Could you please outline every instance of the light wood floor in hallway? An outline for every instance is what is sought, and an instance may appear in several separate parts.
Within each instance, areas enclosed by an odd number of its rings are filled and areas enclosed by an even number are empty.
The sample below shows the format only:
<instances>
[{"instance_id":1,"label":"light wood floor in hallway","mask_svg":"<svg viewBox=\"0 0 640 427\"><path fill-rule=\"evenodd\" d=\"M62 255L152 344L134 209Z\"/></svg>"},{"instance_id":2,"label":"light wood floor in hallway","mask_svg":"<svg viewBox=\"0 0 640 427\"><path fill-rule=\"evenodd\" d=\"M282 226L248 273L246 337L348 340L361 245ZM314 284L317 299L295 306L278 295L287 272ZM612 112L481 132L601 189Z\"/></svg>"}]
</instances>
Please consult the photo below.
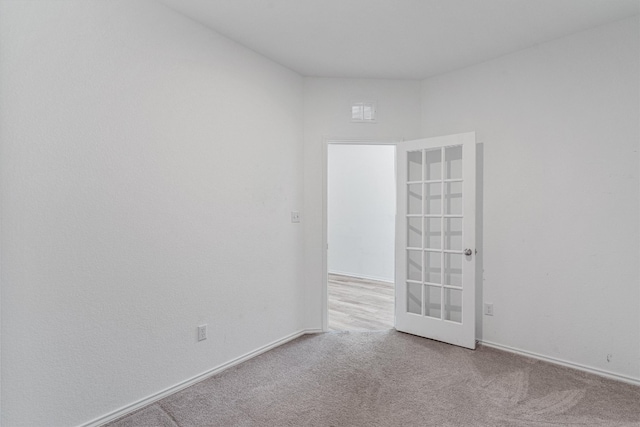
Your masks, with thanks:
<instances>
[{"instance_id":1,"label":"light wood floor in hallway","mask_svg":"<svg viewBox=\"0 0 640 427\"><path fill-rule=\"evenodd\" d=\"M328 299L329 313L328 324L330 330L353 330L364 331L392 329L394 316L394 285L390 283L339 275L329 273L328 290Z\"/></svg>"}]
</instances>

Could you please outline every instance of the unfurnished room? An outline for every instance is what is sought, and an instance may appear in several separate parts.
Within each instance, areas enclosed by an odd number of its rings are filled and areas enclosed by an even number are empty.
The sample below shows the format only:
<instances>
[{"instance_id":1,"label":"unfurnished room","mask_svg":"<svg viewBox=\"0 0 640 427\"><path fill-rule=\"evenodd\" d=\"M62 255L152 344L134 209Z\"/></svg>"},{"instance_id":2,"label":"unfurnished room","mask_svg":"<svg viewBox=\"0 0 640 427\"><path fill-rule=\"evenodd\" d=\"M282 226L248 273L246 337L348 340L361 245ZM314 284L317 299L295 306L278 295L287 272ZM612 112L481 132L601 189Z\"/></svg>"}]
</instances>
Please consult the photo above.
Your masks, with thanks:
<instances>
[{"instance_id":1,"label":"unfurnished room","mask_svg":"<svg viewBox=\"0 0 640 427\"><path fill-rule=\"evenodd\" d=\"M640 426L640 0L0 0L0 427L425 426Z\"/></svg>"}]
</instances>

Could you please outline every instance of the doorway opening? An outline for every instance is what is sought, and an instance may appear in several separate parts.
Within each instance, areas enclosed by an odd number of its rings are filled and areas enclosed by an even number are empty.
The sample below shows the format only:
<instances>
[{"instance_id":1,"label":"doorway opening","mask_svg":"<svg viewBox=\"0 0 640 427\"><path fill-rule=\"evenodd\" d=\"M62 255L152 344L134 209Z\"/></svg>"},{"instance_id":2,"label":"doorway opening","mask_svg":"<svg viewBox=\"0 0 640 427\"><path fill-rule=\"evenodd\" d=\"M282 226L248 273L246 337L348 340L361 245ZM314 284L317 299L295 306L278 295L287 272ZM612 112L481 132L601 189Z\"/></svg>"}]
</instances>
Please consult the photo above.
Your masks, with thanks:
<instances>
[{"instance_id":1,"label":"doorway opening","mask_svg":"<svg viewBox=\"0 0 640 427\"><path fill-rule=\"evenodd\" d=\"M327 141L326 218L327 258L327 330L335 331L346 330L379 330L392 329L394 325L395 285L395 237L396 183L395 142L377 142Z\"/></svg>"}]
</instances>

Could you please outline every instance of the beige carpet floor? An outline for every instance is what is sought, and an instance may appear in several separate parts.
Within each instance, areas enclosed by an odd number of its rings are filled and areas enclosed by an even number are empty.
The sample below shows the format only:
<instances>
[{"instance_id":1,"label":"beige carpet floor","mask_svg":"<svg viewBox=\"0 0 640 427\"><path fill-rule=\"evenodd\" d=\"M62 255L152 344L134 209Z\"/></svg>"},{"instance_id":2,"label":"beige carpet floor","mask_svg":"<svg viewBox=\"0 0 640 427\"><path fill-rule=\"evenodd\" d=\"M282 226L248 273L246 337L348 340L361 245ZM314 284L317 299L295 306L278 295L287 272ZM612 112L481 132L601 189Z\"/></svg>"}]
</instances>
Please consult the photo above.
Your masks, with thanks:
<instances>
[{"instance_id":1,"label":"beige carpet floor","mask_svg":"<svg viewBox=\"0 0 640 427\"><path fill-rule=\"evenodd\" d=\"M112 423L109 427L302 426L632 426L640 426L640 388L578 371L484 347L473 351L393 331L375 332L340 332L304 336L219 374Z\"/></svg>"}]
</instances>

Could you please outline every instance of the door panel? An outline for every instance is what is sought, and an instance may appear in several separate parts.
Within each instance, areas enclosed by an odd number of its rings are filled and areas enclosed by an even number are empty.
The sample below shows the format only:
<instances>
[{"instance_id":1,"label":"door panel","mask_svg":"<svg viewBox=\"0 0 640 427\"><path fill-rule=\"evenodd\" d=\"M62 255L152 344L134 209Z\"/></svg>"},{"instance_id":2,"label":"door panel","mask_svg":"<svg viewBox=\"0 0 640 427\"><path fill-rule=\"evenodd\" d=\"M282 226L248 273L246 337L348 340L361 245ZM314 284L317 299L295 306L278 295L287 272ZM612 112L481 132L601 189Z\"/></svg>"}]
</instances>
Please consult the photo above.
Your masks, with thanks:
<instances>
[{"instance_id":1,"label":"door panel","mask_svg":"<svg viewBox=\"0 0 640 427\"><path fill-rule=\"evenodd\" d=\"M473 349L475 345L475 133L461 134L403 142L397 145L397 166L398 176L396 238L396 329L405 332Z\"/></svg>"}]
</instances>

